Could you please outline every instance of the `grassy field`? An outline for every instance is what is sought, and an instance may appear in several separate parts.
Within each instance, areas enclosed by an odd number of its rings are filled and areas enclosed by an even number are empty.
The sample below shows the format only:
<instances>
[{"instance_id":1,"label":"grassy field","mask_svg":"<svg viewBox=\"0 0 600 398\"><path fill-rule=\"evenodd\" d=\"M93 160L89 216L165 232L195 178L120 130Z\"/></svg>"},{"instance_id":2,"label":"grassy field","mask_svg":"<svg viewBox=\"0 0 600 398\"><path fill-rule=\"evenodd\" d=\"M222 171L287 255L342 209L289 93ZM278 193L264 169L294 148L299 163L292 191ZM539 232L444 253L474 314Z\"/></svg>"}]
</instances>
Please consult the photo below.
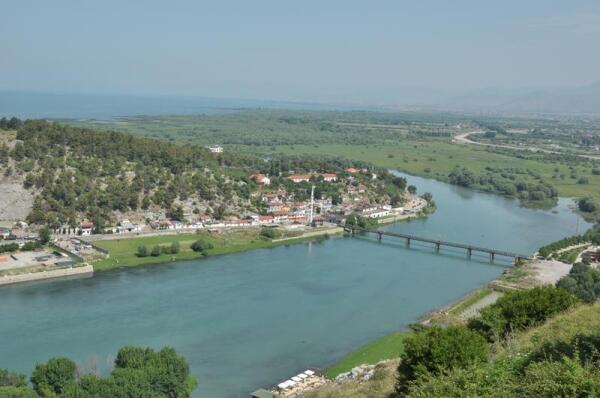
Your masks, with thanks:
<instances>
[{"instance_id":1,"label":"grassy field","mask_svg":"<svg viewBox=\"0 0 600 398\"><path fill-rule=\"evenodd\" d=\"M447 181L447 174L457 166L464 167L476 173L483 173L487 167L502 168L528 168L539 172L544 180L556 187L561 197L577 197L592 196L600 200L600 175L592 175L593 162L587 162L577 166L540 160L520 159L506 154L491 152L485 149L441 140L418 141L414 140L407 140L403 143L396 145L351 145L335 144L313 145L287 145L274 147L273 152L288 154L336 155L352 159L370 162L383 167L393 168L415 175L430 177L443 181ZM570 167L574 167L577 177L588 177L589 184L578 184L577 179L570 178L572 171Z\"/></svg>"},{"instance_id":2,"label":"grassy field","mask_svg":"<svg viewBox=\"0 0 600 398\"><path fill-rule=\"evenodd\" d=\"M236 230L215 234L208 233L168 235L95 241L94 244L110 252L110 257L93 263L95 271L102 271L115 268L162 263L181 260L186 260L203 257L200 253L193 251L190 246L199 239L211 243L214 248L207 250L207 256L220 255L245 251L255 249L268 248L280 245L291 244L318 238L316 235L302 236L291 234L283 237L282 241L273 241L260 237L258 227L244 230ZM180 242L180 251L176 254L162 254L156 257L149 256L145 257L138 257L136 253L139 246L145 245L150 252L155 245L164 246L169 246L174 242Z\"/></svg>"},{"instance_id":3,"label":"grassy field","mask_svg":"<svg viewBox=\"0 0 600 398\"><path fill-rule=\"evenodd\" d=\"M395 358L401 355L403 351L403 341L411 332L396 332L385 336L366 345L351 353L330 367L325 370L325 375L330 378L334 378L341 373L349 371L354 367L363 364L374 364L385 359Z\"/></svg>"}]
</instances>

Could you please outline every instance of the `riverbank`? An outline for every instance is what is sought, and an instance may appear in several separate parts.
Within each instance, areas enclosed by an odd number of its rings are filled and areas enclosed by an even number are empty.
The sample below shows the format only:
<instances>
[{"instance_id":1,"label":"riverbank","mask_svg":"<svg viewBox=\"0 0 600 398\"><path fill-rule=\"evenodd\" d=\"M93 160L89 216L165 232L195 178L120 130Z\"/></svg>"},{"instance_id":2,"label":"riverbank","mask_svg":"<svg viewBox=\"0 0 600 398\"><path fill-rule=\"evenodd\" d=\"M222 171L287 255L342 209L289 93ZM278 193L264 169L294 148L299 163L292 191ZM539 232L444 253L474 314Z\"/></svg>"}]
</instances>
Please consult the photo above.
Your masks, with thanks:
<instances>
[{"instance_id":1,"label":"riverbank","mask_svg":"<svg viewBox=\"0 0 600 398\"><path fill-rule=\"evenodd\" d=\"M10 275L5 275L0 278L0 286L10 285L20 283L21 283L68 277L79 276L89 276L93 275L94 270L92 266L88 264L80 266L44 271L25 273Z\"/></svg>"},{"instance_id":2,"label":"riverbank","mask_svg":"<svg viewBox=\"0 0 600 398\"><path fill-rule=\"evenodd\" d=\"M571 266L557 261L539 260L534 260L518 267L508 268L502 276L480 287L473 290L458 300L440 309L425 314L420 320L421 325L431 323L448 325L463 323L467 320L478 315L480 310L494 303L508 290L528 289L537 286L549 284L554 285L559 279L568 274ZM384 336L357 349L325 369L324 373L330 380L334 380L340 375L352 371L356 366L373 365L385 360L398 358L403 352L403 340L413 332L409 331L397 331Z\"/></svg>"},{"instance_id":3,"label":"riverbank","mask_svg":"<svg viewBox=\"0 0 600 398\"><path fill-rule=\"evenodd\" d=\"M339 235L343 233L343 228L336 226L323 226L306 232L298 231L287 231L282 237L270 240L260 235L261 230L257 228L240 229L215 233L206 232L171 235L160 235L145 237L132 237L109 240L100 240L94 241L95 245L109 252L109 257L98 261L94 263L94 269L99 272L118 268L157 264L237 253L258 249L263 249L275 247L281 245L300 243L328 236ZM175 242L179 243L180 248L179 252L174 254L162 254L158 256L152 256L140 257L136 255L138 247L145 246L151 250L153 246L169 246ZM209 243L212 247L202 253L191 250L191 245L199 240Z\"/></svg>"}]
</instances>

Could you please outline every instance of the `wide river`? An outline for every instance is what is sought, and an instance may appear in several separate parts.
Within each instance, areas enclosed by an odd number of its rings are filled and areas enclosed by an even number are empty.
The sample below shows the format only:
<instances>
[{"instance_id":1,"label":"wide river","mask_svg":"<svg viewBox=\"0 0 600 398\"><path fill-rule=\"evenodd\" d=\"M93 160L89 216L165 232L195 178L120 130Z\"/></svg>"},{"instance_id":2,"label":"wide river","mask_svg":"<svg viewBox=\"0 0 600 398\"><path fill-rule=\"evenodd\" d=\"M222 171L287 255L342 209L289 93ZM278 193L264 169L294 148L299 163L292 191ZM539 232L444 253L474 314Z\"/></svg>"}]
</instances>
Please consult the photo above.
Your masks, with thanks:
<instances>
[{"instance_id":1,"label":"wide river","mask_svg":"<svg viewBox=\"0 0 600 398\"><path fill-rule=\"evenodd\" d=\"M402 243L384 239L383 244L368 238L338 238L315 244L301 244L179 263L100 273L93 278L13 286L0 289L0 366L29 373L36 362L55 356L67 356L81 363L106 369L119 347L124 345L173 346L186 357L200 384L195 397L246 397L248 392L262 386L267 387L309 367L325 367L359 346L393 331L402 329L426 312L444 306L502 273L502 266L492 264L484 257L467 260L464 253L443 250L438 254L426 247L405 248ZM539 246L590 227L569 210L570 201L564 198L553 212L520 208L516 201L450 186L433 180L407 177L421 192L432 191L439 211L425 219L389 226L390 230L532 254Z\"/></svg>"}]
</instances>

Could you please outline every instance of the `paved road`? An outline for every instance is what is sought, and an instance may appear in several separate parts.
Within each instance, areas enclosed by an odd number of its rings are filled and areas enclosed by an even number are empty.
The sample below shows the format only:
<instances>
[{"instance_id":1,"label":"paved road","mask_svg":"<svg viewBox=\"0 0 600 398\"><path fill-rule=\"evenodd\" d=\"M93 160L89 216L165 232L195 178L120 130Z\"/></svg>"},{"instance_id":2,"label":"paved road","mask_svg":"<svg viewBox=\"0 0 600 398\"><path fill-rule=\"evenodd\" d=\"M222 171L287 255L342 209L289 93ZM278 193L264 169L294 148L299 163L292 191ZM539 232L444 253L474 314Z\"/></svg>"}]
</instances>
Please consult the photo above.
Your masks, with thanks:
<instances>
[{"instance_id":1,"label":"paved road","mask_svg":"<svg viewBox=\"0 0 600 398\"><path fill-rule=\"evenodd\" d=\"M567 155L571 155L582 158L586 159L595 160L600 160L600 156L596 156L579 154L572 154L558 151L554 151L540 148L527 146L528 147L521 147L503 144L499 144L485 143L471 140L469 136L473 134L483 134L483 131L475 131L471 132L463 133L454 136L454 141L459 143L468 144L491 147L525 151L534 152L534 153L538 152L552 154Z\"/></svg>"}]
</instances>

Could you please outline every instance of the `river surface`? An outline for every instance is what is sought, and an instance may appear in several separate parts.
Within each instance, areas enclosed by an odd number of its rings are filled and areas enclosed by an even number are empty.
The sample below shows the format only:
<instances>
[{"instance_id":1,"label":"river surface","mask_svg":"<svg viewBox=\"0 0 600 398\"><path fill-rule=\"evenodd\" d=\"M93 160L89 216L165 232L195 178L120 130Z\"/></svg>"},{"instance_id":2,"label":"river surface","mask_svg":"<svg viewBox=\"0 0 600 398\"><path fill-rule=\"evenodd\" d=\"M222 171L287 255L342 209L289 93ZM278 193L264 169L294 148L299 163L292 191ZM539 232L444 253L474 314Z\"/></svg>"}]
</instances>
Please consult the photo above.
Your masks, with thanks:
<instances>
[{"instance_id":1,"label":"river surface","mask_svg":"<svg viewBox=\"0 0 600 398\"><path fill-rule=\"evenodd\" d=\"M503 273L502 263L492 265L485 256L468 260L463 252L443 250L438 255L429 247L416 245L409 249L402 243L387 239L380 243L371 238L335 238L316 244L301 244L166 265L158 265L101 273L92 278L6 287L0 289L0 366L29 373L36 362L44 361L53 356L67 356L89 367L107 368L119 347L125 345L172 346L187 359L200 384L194 397L247 397L248 392L262 386L267 387L309 367L325 367L359 346L393 331L402 329L425 313L445 305ZM425 219L389 226L389 230L531 254L541 245L586 229L588 225L569 210L570 200L562 199L554 212L521 208L516 201L472 191L417 177L407 177L422 192L431 191L438 206L437 212Z\"/></svg>"}]
</instances>

